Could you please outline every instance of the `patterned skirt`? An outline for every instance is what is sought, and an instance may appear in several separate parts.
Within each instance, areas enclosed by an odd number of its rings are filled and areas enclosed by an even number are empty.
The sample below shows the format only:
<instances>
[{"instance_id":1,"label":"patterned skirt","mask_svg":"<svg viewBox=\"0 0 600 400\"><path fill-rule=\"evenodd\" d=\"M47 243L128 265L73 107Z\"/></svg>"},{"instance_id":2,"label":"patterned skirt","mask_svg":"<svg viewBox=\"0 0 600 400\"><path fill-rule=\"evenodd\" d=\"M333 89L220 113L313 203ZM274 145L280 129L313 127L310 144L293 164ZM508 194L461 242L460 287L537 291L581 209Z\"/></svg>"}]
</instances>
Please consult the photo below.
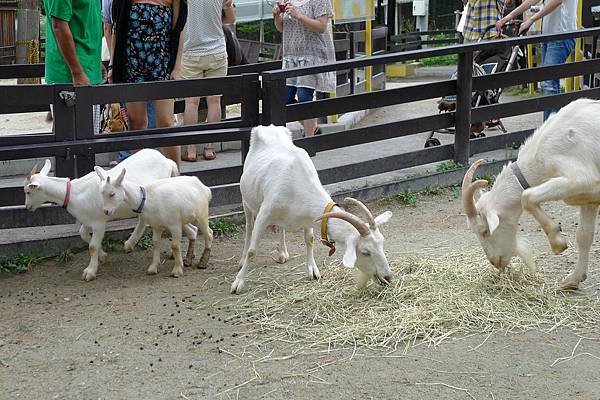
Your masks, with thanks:
<instances>
[{"instance_id":1,"label":"patterned skirt","mask_svg":"<svg viewBox=\"0 0 600 400\"><path fill-rule=\"evenodd\" d=\"M171 79L168 69L170 58L170 34L172 30L172 11L170 7L143 3L133 3L130 10L129 27L126 45L126 61L125 70L126 82L133 83L167 80Z\"/></svg>"},{"instance_id":2,"label":"patterned skirt","mask_svg":"<svg viewBox=\"0 0 600 400\"><path fill-rule=\"evenodd\" d=\"M334 71L317 74L300 76L286 79L286 86L304 87L314 89L319 92L333 92L336 87L336 75L335 71ZM329 61L313 57L284 56L282 62L282 69L302 68L311 67L327 63Z\"/></svg>"}]
</instances>

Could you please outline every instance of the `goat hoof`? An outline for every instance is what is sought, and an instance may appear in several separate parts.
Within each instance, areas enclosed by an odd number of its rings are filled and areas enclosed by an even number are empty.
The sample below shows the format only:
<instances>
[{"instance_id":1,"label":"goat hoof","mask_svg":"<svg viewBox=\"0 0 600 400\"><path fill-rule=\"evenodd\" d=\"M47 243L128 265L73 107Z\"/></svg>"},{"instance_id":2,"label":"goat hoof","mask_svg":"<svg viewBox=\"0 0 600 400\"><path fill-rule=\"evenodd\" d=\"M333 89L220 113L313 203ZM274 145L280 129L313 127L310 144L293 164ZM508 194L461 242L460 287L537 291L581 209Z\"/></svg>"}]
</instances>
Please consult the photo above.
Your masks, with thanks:
<instances>
[{"instance_id":1,"label":"goat hoof","mask_svg":"<svg viewBox=\"0 0 600 400\"><path fill-rule=\"evenodd\" d=\"M149 267L147 271L145 272L149 275L156 275L158 272L156 267Z\"/></svg>"},{"instance_id":2,"label":"goat hoof","mask_svg":"<svg viewBox=\"0 0 600 400\"><path fill-rule=\"evenodd\" d=\"M184 267L191 267L193 264L193 257L186 257L183 262Z\"/></svg>"},{"instance_id":3,"label":"goat hoof","mask_svg":"<svg viewBox=\"0 0 600 400\"><path fill-rule=\"evenodd\" d=\"M181 267L173 269L171 273L171 277L179 278L183 276L183 269L184 268Z\"/></svg>"},{"instance_id":4,"label":"goat hoof","mask_svg":"<svg viewBox=\"0 0 600 400\"><path fill-rule=\"evenodd\" d=\"M277 263L280 264L284 264L289 260L289 256L286 252L286 254L280 254L276 260Z\"/></svg>"},{"instance_id":5,"label":"goat hoof","mask_svg":"<svg viewBox=\"0 0 600 400\"><path fill-rule=\"evenodd\" d=\"M209 260L211 251L210 249L205 249L201 257L197 267L200 269L206 269L208 265Z\"/></svg>"},{"instance_id":6,"label":"goat hoof","mask_svg":"<svg viewBox=\"0 0 600 400\"><path fill-rule=\"evenodd\" d=\"M134 245L133 245L128 241L127 240L124 244L124 249L125 253L131 253L134 249Z\"/></svg>"},{"instance_id":7,"label":"goat hoof","mask_svg":"<svg viewBox=\"0 0 600 400\"><path fill-rule=\"evenodd\" d=\"M82 280L90 282L88 281L90 281L96 278L96 273L91 271L88 266L83 272L82 276Z\"/></svg>"},{"instance_id":8,"label":"goat hoof","mask_svg":"<svg viewBox=\"0 0 600 400\"><path fill-rule=\"evenodd\" d=\"M568 247L568 243L564 237L560 237L556 242L552 243L552 250L556 255L560 254L565 251Z\"/></svg>"},{"instance_id":9,"label":"goat hoof","mask_svg":"<svg viewBox=\"0 0 600 400\"><path fill-rule=\"evenodd\" d=\"M585 274L581 275L583 276L578 276L573 273L571 273L562 281L559 287L561 291L573 291L578 289L579 283L584 281L587 277L587 275Z\"/></svg>"},{"instance_id":10,"label":"goat hoof","mask_svg":"<svg viewBox=\"0 0 600 400\"><path fill-rule=\"evenodd\" d=\"M232 285L231 288L230 293L233 294L240 294L242 290L244 285L244 281L240 279L236 279Z\"/></svg>"},{"instance_id":11,"label":"goat hoof","mask_svg":"<svg viewBox=\"0 0 600 400\"><path fill-rule=\"evenodd\" d=\"M108 257L107 253L104 253L99 255L99 261L101 264L105 264L107 262L108 258Z\"/></svg>"},{"instance_id":12,"label":"goat hoof","mask_svg":"<svg viewBox=\"0 0 600 400\"><path fill-rule=\"evenodd\" d=\"M317 267L315 266L311 267L310 266L307 272L308 277L313 280L318 280L321 278L320 273Z\"/></svg>"}]
</instances>

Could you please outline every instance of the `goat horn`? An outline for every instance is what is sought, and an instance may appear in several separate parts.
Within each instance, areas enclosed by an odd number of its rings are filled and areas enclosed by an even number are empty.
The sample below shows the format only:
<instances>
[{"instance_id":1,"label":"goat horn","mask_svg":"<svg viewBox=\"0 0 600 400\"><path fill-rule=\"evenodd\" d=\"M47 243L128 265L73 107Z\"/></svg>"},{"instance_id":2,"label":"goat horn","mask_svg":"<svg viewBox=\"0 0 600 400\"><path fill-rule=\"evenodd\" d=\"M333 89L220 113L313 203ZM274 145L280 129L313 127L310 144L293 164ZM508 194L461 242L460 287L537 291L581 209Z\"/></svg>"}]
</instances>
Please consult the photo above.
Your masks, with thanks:
<instances>
[{"instance_id":1,"label":"goat horn","mask_svg":"<svg viewBox=\"0 0 600 400\"><path fill-rule=\"evenodd\" d=\"M472 182L475 175L475 173L478 167L486 161L483 159L479 159L472 164L466 173L463 179L462 187L463 193Z\"/></svg>"},{"instance_id":2,"label":"goat horn","mask_svg":"<svg viewBox=\"0 0 600 400\"><path fill-rule=\"evenodd\" d=\"M26 177L28 181L32 179L30 178L37 173L38 168L38 164L36 163L33 167L31 171L28 173L27 173Z\"/></svg>"},{"instance_id":3,"label":"goat horn","mask_svg":"<svg viewBox=\"0 0 600 400\"><path fill-rule=\"evenodd\" d=\"M354 215L348 212L342 211L336 211L332 212L326 213L319 217L316 221L321 220L325 218L336 218L341 219L349 223L356 228L361 236L367 236L370 232L369 228L364 222Z\"/></svg>"},{"instance_id":4,"label":"goat horn","mask_svg":"<svg viewBox=\"0 0 600 400\"><path fill-rule=\"evenodd\" d=\"M358 200L353 198L348 197L344 199L344 203L345 202L349 204L352 204L360 208L363 213L364 213L368 220L368 223L371 229L376 229L376 224L373 215L366 205L362 202Z\"/></svg>"},{"instance_id":5,"label":"goat horn","mask_svg":"<svg viewBox=\"0 0 600 400\"><path fill-rule=\"evenodd\" d=\"M473 218L477 216L477 212L474 199L474 195L477 190L488 185L488 180L477 180L469 185L463 193L463 203L465 210L465 212L468 218Z\"/></svg>"},{"instance_id":6,"label":"goat horn","mask_svg":"<svg viewBox=\"0 0 600 400\"><path fill-rule=\"evenodd\" d=\"M470 166L463 179L462 186L463 205L468 218L470 219L475 217L477 213L475 205L474 194L477 189L481 187L485 186L482 182L476 184L476 185L472 182L476 171L479 166L484 163L484 159L479 159Z\"/></svg>"}]
</instances>

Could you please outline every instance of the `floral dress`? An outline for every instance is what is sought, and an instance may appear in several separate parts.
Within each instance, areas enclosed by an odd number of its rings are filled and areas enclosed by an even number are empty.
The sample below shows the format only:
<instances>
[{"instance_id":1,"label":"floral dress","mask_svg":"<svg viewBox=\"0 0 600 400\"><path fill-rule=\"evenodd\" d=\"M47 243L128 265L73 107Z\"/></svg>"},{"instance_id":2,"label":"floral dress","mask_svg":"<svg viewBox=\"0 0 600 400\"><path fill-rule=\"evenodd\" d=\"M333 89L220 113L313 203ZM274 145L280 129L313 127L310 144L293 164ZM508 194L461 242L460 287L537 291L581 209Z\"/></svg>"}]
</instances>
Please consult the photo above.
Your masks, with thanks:
<instances>
[{"instance_id":1,"label":"floral dress","mask_svg":"<svg viewBox=\"0 0 600 400\"><path fill-rule=\"evenodd\" d=\"M169 45L172 26L172 11L170 7L160 5L143 3L135 3L131 5L129 24L129 33L126 46L126 81L135 83L153 81L169 80L170 49Z\"/></svg>"},{"instance_id":2,"label":"floral dress","mask_svg":"<svg viewBox=\"0 0 600 400\"><path fill-rule=\"evenodd\" d=\"M286 16L283 20L283 57L282 62L285 69L310 67L335 61L335 53L332 35L331 19L329 19L328 25L324 33L311 32L303 23L294 18L290 18ZM287 79L287 86L304 87L314 89L321 92L333 92L336 87L336 75L334 71L319 74L299 76ZM333 17L333 10L330 0L291 0L290 2L303 14L314 19L321 16Z\"/></svg>"}]
</instances>

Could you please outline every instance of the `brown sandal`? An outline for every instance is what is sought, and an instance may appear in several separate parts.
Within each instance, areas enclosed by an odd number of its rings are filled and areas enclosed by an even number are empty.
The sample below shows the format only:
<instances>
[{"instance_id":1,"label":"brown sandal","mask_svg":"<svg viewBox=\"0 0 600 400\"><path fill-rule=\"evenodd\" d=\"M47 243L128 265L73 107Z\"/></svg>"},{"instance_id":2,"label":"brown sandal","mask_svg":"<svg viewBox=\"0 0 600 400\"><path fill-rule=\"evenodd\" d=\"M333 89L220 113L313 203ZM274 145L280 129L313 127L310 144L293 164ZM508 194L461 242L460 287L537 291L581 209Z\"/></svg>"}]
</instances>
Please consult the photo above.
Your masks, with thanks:
<instances>
[{"instance_id":1,"label":"brown sandal","mask_svg":"<svg viewBox=\"0 0 600 400\"><path fill-rule=\"evenodd\" d=\"M205 147L203 150L203 156L205 160L212 160L216 158L216 155L214 149L211 147Z\"/></svg>"}]
</instances>

